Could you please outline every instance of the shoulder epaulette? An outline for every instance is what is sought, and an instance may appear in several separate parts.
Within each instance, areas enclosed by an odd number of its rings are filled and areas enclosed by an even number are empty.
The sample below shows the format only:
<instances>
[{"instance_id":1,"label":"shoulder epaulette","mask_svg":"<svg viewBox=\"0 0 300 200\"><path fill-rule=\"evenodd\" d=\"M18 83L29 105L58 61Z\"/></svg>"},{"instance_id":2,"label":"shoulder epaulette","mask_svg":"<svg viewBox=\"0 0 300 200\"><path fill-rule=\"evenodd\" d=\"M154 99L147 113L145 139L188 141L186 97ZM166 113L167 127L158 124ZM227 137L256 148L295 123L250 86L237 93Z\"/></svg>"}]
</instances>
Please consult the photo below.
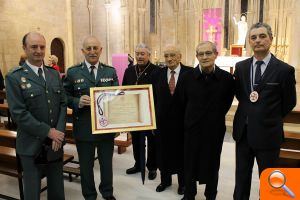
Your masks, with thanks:
<instances>
[{"instance_id":1,"label":"shoulder epaulette","mask_svg":"<svg viewBox=\"0 0 300 200\"><path fill-rule=\"evenodd\" d=\"M115 68L112 66L110 66L106 64L102 63L100 64L104 67Z\"/></svg>"},{"instance_id":2,"label":"shoulder epaulette","mask_svg":"<svg viewBox=\"0 0 300 200\"><path fill-rule=\"evenodd\" d=\"M76 64L68 68L69 69L80 67L82 67L83 63L79 63L77 64Z\"/></svg>"},{"instance_id":3,"label":"shoulder epaulette","mask_svg":"<svg viewBox=\"0 0 300 200\"><path fill-rule=\"evenodd\" d=\"M56 70L54 68L50 66L44 65L44 67L47 67L45 68Z\"/></svg>"},{"instance_id":4,"label":"shoulder epaulette","mask_svg":"<svg viewBox=\"0 0 300 200\"><path fill-rule=\"evenodd\" d=\"M8 71L11 73L13 73L17 71L22 69L22 66L16 66L18 67L14 67Z\"/></svg>"}]
</instances>

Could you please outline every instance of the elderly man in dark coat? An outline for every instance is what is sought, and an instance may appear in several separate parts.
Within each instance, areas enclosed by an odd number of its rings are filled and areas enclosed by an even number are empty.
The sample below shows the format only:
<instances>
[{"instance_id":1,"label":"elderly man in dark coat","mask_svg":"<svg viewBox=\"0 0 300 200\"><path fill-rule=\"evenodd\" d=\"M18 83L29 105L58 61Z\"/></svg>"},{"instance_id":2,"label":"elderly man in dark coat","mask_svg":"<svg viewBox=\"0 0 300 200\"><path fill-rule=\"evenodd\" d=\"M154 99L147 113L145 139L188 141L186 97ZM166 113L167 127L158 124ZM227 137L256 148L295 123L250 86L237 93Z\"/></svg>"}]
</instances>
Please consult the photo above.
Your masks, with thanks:
<instances>
[{"instance_id":1,"label":"elderly man in dark coat","mask_svg":"<svg viewBox=\"0 0 300 200\"><path fill-rule=\"evenodd\" d=\"M183 115L179 109L179 94L177 89L180 84L180 77L186 72L193 69L190 67L185 66L180 63L181 59L181 52L174 46L167 46L164 52L166 67L162 69L155 86L156 113L157 125L156 135L158 147L158 151L157 155L159 168L161 173L161 183L157 186L156 191L161 192L163 191L172 184L172 174L177 174L178 178L178 194L182 195L184 191L183 164L184 144Z\"/></svg>"},{"instance_id":2,"label":"elderly man in dark coat","mask_svg":"<svg viewBox=\"0 0 300 200\"><path fill-rule=\"evenodd\" d=\"M180 95L182 103L185 108L184 131L185 129L185 150L184 155L185 191L183 200L194 200L197 192L196 182L199 181L200 184L206 184L205 195L207 200L215 200L217 195L218 175L220 164L220 158L224 136L226 130L225 121L225 116L231 105L234 93L234 82L231 74L221 69L214 64L218 54L214 43L206 41L199 44L196 49L196 56L199 61L199 65L191 71L184 74L182 78L182 84L180 88Z\"/></svg>"}]
</instances>

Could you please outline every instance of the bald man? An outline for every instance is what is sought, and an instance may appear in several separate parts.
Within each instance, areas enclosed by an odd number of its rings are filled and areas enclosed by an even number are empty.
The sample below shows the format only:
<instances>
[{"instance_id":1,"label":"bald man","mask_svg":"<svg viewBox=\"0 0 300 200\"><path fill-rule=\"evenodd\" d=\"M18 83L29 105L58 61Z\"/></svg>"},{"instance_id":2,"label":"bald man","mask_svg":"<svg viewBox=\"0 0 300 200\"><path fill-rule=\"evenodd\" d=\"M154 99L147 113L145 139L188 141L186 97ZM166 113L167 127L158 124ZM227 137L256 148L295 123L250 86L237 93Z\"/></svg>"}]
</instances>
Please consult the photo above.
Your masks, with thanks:
<instances>
[{"instance_id":1,"label":"bald man","mask_svg":"<svg viewBox=\"0 0 300 200\"><path fill-rule=\"evenodd\" d=\"M177 193L181 196L184 192L183 167L184 142L183 115L179 109L178 94L177 89L181 82L180 78L182 74L192 69L192 68L185 66L180 63L181 59L181 52L174 46L167 46L164 52L166 67L162 69L155 86L156 108L157 129L156 133L158 145L158 164L161 175L161 183L157 186L156 191L161 192L163 191L172 184L172 174L177 174L178 178L178 188Z\"/></svg>"},{"instance_id":2,"label":"bald man","mask_svg":"<svg viewBox=\"0 0 300 200\"><path fill-rule=\"evenodd\" d=\"M91 125L90 92L90 88L95 87L118 86L118 78L116 74L116 70L112 67L104 64L99 61L100 56L102 52L102 48L101 44L97 38L89 35L83 42L82 52L85 58L83 62L68 69L66 78L64 80L64 85L68 99L68 105L73 111L73 133L76 143L79 158L81 179L82 194L86 200L97 200L97 192L95 187L93 167L94 167L95 149L97 149L98 160L100 165L100 175L101 181L99 186L99 190L103 198L107 200L113 200L117 199L113 195L113 180L112 161L114 145L114 138L115 134L92 134Z\"/></svg>"},{"instance_id":3,"label":"bald man","mask_svg":"<svg viewBox=\"0 0 300 200\"><path fill-rule=\"evenodd\" d=\"M17 130L16 151L20 158L23 171L24 195L24 200L36 200L40 199L41 178L44 174L47 176L47 183L48 189L47 193L48 199L54 199L61 200L65 199L64 192L62 155L63 157L62 143L64 139L64 135L66 120L66 98L60 77L58 72L51 67L45 66L43 60L45 55L46 45L44 36L39 33L33 32L29 32L23 38L23 48L27 58L23 65L16 67L8 73L5 80L6 84L7 99L11 114L18 127ZM48 157L51 153L51 159Z\"/></svg>"}]
</instances>

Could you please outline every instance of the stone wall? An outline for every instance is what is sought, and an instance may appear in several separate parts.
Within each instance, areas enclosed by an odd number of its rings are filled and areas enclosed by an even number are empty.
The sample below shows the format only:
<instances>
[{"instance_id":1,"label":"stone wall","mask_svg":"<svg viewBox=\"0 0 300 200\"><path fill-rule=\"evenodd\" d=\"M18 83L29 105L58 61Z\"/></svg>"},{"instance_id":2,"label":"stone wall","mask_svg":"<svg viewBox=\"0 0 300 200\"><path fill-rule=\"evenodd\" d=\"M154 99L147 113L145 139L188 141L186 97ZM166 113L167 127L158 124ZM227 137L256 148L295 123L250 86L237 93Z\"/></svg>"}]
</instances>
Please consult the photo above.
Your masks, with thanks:
<instances>
[{"instance_id":1,"label":"stone wall","mask_svg":"<svg viewBox=\"0 0 300 200\"><path fill-rule=\"evenodd\" d=\"M50 53L50 47L51 41L55 38L60 38L64 43L65 47L68 47L67 38L66 4L64 0L45 0L41 1L37 0L2 0L0 3L1 12L0 13L0 62L1 70L5 75L10 68L18 65L20 56L23 52L21 41L23 36L30 31L37 31L44 35L46 39L47 50L46 53L46 59ZM64 53L68 54L68 49L66 48ZM67 59L64 63L68 66Z\"/></svg>"}]
</instances>

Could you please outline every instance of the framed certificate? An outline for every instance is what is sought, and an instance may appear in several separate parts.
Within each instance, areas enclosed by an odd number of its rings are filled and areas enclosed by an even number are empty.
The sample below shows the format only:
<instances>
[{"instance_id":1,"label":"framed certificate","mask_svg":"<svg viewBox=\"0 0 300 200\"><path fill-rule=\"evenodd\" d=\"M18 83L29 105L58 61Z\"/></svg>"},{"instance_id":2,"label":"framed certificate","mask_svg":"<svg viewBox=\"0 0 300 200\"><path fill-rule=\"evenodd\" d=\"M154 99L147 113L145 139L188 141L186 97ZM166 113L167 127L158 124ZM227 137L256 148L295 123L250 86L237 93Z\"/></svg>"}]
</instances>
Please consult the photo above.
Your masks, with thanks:
<instances>
[{"instance_id":1,"label":"framed certificate","mask_svg":"<svg viewBox=\"0 0 300 200\"><path fill-rule=\"evenodd\" d=\"M101 87L90 88L91 105L91 109L92 129L93 134L98 134L120 132L134 131L145 130L151 130L156 129L156 124L152 85L134 85L130 86L123 86Z\"/></svg>"}]
</instances>

